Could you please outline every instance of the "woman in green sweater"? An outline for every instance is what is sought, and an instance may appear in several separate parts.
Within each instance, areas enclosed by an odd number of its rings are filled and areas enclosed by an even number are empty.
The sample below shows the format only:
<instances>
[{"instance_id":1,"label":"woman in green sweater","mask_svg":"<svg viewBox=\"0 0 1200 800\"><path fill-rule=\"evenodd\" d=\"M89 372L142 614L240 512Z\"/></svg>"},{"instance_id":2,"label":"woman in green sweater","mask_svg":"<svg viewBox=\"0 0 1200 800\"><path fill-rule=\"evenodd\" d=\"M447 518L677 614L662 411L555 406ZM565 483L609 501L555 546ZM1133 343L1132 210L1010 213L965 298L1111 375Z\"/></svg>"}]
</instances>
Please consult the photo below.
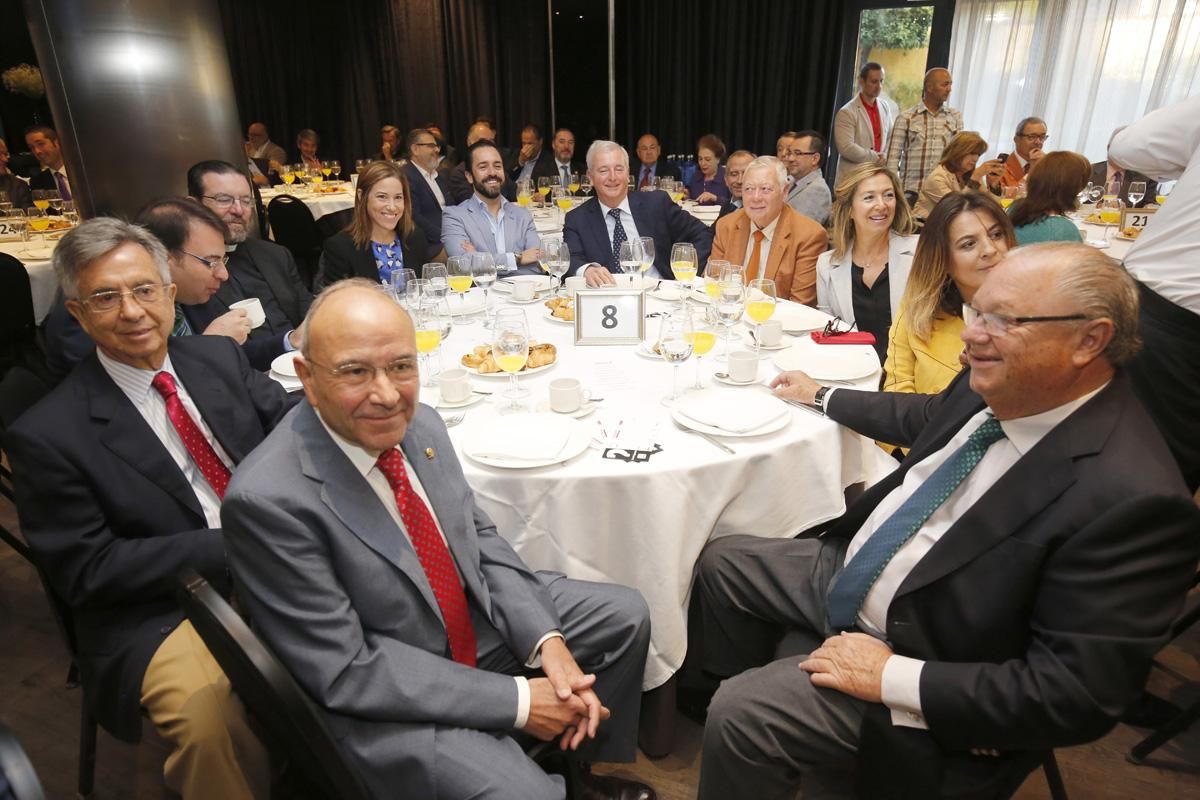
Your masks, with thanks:
<instances>
[{"instance_id":1,"label":"woman in green sweater","mask_svg":"<svg viewBox=\"0 0 1200 800\"><path fill-rule=\"evenodd\" d=\"M1027 177L1027 196L1016 203L1009 210L1009 215L1015 228L1017 244L1024 245L1038 242L1061 241L1082 241L1079 229L1066 215L1077 209L1077 195L1090 182L1092 169L1090 162L1082 155L1069 151L1055 151L1045 155L1033 166Z\"/></svg>"}]
</instances>

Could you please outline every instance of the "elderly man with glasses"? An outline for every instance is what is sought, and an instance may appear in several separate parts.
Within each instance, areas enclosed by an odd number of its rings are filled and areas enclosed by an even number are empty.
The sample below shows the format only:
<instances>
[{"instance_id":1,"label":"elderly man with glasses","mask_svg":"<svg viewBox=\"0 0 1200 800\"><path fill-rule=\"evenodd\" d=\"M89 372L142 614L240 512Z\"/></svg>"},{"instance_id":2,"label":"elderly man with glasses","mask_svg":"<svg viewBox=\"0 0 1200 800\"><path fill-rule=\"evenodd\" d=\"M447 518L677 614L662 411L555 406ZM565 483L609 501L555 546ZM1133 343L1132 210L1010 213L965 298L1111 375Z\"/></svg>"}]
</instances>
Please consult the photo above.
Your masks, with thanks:
<instances>
[{"instance_id":1,"label":"elderly man with glasses","mask_svg":"<svg viewBox=\"0 0 1200 800\"><path fill-rule=\"evenodd\" d=\"M1081 744L1104 735L1142 690L1153 656L1165 643L1196 572L1200 515L1160 432L1135 393L1126 366L1138 351L1138 288L1121 265L1086 245L1054 243L1020 248L994 268L975 295L963 334L967 368L937 396L832 390L795 371L776 378L776 394L817 409L863 434L913 447L901 467L867 492L818 538L775 540L733 535L711 543L701 556L695 588L703 641L689 643L689 656L715 678L726 677L708 709L699 791L700 800L794 797L797 782L811 770L858 765L860 797L1007 796L1052 748ZM772 660L780 632L796 631L798 656Z\"/></svg>"},{"instance_id":2,"label":"elderly man with glasses","mask_svg":"<svg viewBox=\"0 0 1200 800\"><path fill-rule=\"evenodd\" d=\"M9 431L5 447L12 464L21 529L56 594L71 608L85 701L99 723L120 740L138 741L144 713L174 748L163 767L166 787L185 798L270 797L270 771L266 752L253 733L228 681L174 600L175 575L186 566L195 569L219 587L230 589L218 511L233 469L253 450L296 401L250 365L239 347L226 336L172 337L176 292L165 247L144 228L107 217L87 221L61 239L52 259L68 308L97 346L56 389L22 415Z\"/></svg>"},{"instance_id":3,"label":"elderly man with glasses","mask_svg":"<svg viewBox=\"0 0 1200 800\"><path fill-rule=\"evenodd\" d=\"M1048 139L1046 122L1038 117L1027 117L1018 123L1014 137L1015 150L1006 159L1001 177L1001 187L1019 186L1034 164L1044 156L1044 147Z\"/></svg>"},{"instance_id":4,"label":"elderly man with glasses","mask_svg":"<svg viewBox=\"0 0 1200 800\"><path fill-rule=\"evenodd\" d=\"M252 191L246 175L227 161L203 161L191 167L187 175L188 193L192 199L213 211L227 227L228 278L217 291L213 299L224 309L243 299L256 298L261 301L266 322L251 332L248 340L254 343L252 362L259 369L267 369L274 358L283 353L295 350L298 344L296 329L300 326L312 300L312 294L302 281L290 251L280 245L249 236L253 227L254 207ZM267 340L267 344L257 345L259 338Z\"/></svg>"}]
</instances>

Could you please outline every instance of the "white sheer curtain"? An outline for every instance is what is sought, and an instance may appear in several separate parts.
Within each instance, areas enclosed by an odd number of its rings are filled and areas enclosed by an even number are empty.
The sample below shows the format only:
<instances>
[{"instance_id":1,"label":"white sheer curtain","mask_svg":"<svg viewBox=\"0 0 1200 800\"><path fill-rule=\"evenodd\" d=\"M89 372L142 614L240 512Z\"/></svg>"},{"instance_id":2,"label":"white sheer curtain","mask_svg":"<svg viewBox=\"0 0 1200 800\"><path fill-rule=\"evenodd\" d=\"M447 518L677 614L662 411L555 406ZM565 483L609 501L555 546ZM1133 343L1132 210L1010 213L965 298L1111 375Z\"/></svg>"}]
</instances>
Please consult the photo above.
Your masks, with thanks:
<instances>
[{"instance_id":1,"label":"white sheer curtain","mask_svg":"<svg viewBox=\"0 0 1200 800\"><path fill-rule=\"evenodd\" d=\"M966 129L979 131L989 144L991 153L1011 152L1016 123L1027 115L1045 118L1051 139L1045 148L1077 150L1093 161L1103 160L1111 131L1161 106L1200 92L1200 0L957 0L949 66L955 82L950 104L963 110Z\"/></svg>"}]
</instances>

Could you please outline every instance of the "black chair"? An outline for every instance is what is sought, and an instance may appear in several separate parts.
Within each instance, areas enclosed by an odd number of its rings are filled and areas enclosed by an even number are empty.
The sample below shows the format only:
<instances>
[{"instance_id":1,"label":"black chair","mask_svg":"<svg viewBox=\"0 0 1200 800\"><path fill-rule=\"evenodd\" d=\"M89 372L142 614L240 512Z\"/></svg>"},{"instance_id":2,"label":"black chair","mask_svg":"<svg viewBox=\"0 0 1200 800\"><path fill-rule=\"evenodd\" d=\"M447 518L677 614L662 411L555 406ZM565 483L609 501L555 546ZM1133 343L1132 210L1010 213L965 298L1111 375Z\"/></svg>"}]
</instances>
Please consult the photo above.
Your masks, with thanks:
<instances>
[{"instance_id":1,"label":"black chair","mask_svg":"<svg viewBox=\"0 0 1200 800\"><path fill-rule=\"evenodd\" d=\"M179 600L187 617L229 679L234 690L260 725L265 740L271 750L285 758L284 772L311 797L366 800L368 793L361 779L345 760L314 704L272 653L217 591L192 569L180 573Z\"/></svg>"},{"instance_id":2,"label":"black chair","mask_svg":"<svg viewBox=\"0 0 1200 800\"><path fill-rule=\"evenodd\" d=\"M34 769L22 747L11 730L0 723L0 800L44 800L45 795Z\"/></svg>"},{"instance_id":3,"label":"black chair","mask_svg":"<svg viewBox=\"0 0 1200 800\"><path fill-rule=\"evenodd\" d=\"M35 403L50 389L50 385L42 378L26 367L17 365L7 370L0 379L0 455L5 433L12 423L27 409ZM27 545L12 532L0 525L0 539L28 561L32 560ZM0 461L0 494L15 504L15 495L12 472Z\"/></svg>"},{"instance_id":4,"label":"black chair","mask_svg":"<svg viewBox=\"0 0 1200 800\"><path fill-rule=\"evenodd\" d=\"M294 196L283 194L272 199L268 205L267 212L276 243L286 247L293 255L302 279L307 287L311 290L316 273L323 239L317 224L306 204Z\"/></svg>"},{"instance_id":5,"label":"black chair","mask_svg":"<svg viewBox=\"0 0 1200 800\"><path fill-rule=\"evenodd\" d=\"M14 365L23 365L37 371L40 362L42 371L45 363L44 351L39 340L33 305L29 275L25 266L16 258L6 253L0 253L0 376Z\"/></svg>"}]
</instances>

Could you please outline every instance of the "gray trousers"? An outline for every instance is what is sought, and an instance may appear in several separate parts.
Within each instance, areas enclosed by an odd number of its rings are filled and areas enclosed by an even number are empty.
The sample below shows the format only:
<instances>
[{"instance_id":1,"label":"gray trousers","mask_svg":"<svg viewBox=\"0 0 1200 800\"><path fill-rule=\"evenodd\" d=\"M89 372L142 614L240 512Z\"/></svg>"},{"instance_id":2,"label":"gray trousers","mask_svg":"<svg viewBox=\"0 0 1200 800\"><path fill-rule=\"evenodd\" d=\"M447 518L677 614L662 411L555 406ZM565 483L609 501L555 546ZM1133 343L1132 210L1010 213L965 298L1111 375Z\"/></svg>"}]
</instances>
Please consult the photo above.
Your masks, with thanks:
<instances>
[{"instance_id":1,"label":"gray trousers","mask_svg":"<svg viewBox=\"0 0 1200 800\"><path fill-rule=\"evenodd\" d=\"M694 592L702 626L699 657L702 669L717 676L732 676L722 682L710 706L704 733L699 791L699 800L768 799L794 796L803 776L853 766L862 720L868 704L837 691L815 687L798 665L803 657L774 658L779 636L787 629L808 633L808 650L824 640L826 589L843 564L845 544L811 539L766 539L750 536L732 536L711 542L701 555Z\"/></svg>"}]
</instances>

